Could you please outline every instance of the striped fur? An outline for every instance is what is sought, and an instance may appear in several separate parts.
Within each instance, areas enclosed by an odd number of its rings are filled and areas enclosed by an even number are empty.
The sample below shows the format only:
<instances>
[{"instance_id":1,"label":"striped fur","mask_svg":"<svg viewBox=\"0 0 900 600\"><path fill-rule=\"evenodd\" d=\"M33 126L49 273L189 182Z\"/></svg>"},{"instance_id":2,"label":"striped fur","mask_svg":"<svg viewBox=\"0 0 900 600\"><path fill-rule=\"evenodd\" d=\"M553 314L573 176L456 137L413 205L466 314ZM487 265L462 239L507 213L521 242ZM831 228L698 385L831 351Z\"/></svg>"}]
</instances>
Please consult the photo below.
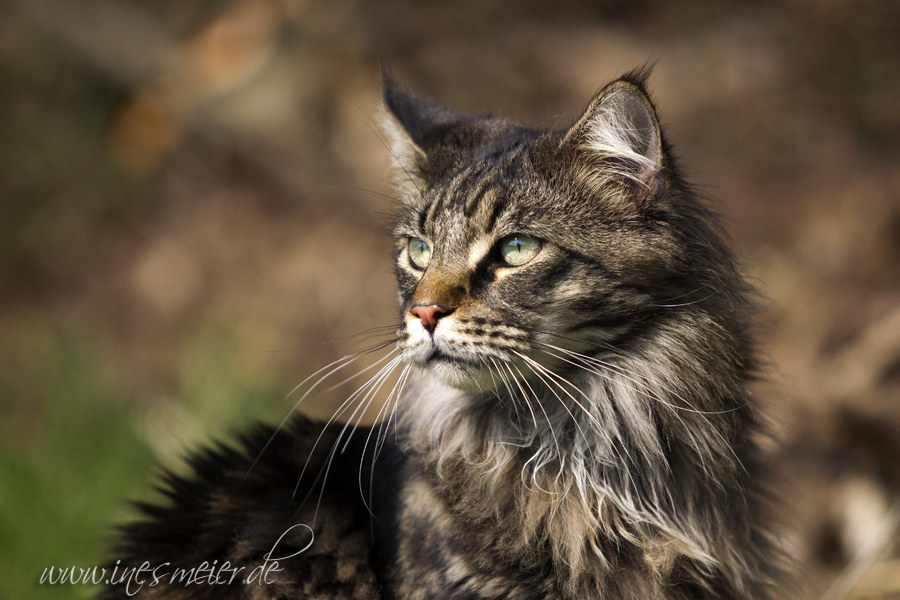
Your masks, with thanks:
<instances>
[{"instance_id":1,"label":"striped fur","mask_svg":"<svg viewBox=\"0 0 900 600\"><path fill-rule=\"evenodd\" d=\"M299 416L283 427L246 435L239 450L221 447L191 457L189 475L166 478L167 506L143 505L144 520L125 527L111 567L143 577L140 590L113 576L101 598L288 599L467 599L741 600L786 598L781 562L768 520L767 469L759 446L760 426L748 385L757 367L752 341L753 291L743 280L720 224L678 175L641 75L632 73L604 87L573 126L558 132L539 131L489 116L467 117L385 86L386 122L403 210L396 221L396 271L401 300L397 347L382 360L384 367L353 396L369 403L389 372L406 362L392 397L403 394L399 417L372 429L313 423ZM212 562L242 571L235 580L171 578ZM283 559L264 584L248 576L274 555ZM354 358L348 357L326 368L310 392ZM155 581L142 565L166 575Z\"/></svg>"},{"instance_id":2,"label":"striped fur","mask_svg":"<svg viewBox=\"0 0 900 600\"><path fill-rule=\"evenodd\" d=\"M406 207L395 228L401 300L400 347L406 359L420 370L420 384L409 392L400 421L419 470L410 474L408 507L400 539L444 538L442 555L425 567L414 565L417 554L402 555L396 582L405 598L462 585L478 598L480 589L516 589L514 597L689 598L776 598L778 555L765 528L763 475L757 443L758 423L746 386L756 367L751 341L752 291L738 274L732 253L718 222L679 178L640 74L631 74L605 87L571 128L561 132L537 131L489 117L464 117L407 96L390 85L385 89L388 128L400 142L398 178ZM529 263L511 268L497 256L498 240L516 233L543 240L542 250ZM431 262L423 272L410 263L406 247L410 238L423 239L431 249ZM412 307L436 304L443 309L431 333ZM508 562L524 565L521 574L496 576Z\"/></svg>"}]
</instances>

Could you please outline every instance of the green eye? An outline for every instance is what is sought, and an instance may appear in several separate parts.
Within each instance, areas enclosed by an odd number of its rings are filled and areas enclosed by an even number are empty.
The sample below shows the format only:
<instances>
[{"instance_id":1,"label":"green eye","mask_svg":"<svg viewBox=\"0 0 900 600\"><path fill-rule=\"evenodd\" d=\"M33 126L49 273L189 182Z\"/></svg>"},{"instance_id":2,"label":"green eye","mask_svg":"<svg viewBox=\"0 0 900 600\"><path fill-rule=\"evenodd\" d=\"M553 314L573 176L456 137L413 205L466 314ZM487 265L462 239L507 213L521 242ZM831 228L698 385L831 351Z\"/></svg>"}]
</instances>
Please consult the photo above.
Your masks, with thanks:
<instances>
[{"instance_id":1,"label":"green eye","mask_svg":"<svg viewBox=\"0 0 900 600\"><path fill-rule=\"evenodd\" d=\"M520 266L532 260L540 251L542 247L542 243L539 239L523 234L514 234L503 238L500 240L500 252L502 257L507 264L511 266Z\"/></svg>"},{"instance_id":2,"label":"green eye","mask_svg":"<svg viewBox=\"0 0 900 600\"><path fill-rule=\"evenodd\" d=\"M413 265L420 269L426 269L429 263L431 256L431 250L427 243L420 239L416 238L410 238L408 245L408 250L409 258Z\"/></svg>"}]
</instances>

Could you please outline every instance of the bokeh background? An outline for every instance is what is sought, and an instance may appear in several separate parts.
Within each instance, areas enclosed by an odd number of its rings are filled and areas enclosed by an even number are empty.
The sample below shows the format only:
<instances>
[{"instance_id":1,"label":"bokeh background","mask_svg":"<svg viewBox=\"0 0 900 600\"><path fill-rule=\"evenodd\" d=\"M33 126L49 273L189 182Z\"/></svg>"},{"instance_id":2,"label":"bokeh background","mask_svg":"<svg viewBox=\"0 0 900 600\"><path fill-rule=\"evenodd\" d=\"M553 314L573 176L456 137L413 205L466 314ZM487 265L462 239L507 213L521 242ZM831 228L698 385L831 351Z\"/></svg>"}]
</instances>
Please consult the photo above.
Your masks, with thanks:
<instances>
[{"instance_id":1,"label":"bokeh background","mask_svg":"<svg viewBox=\"0 0 900 600\"><path fill-rule=\"evenodd\" d=\"M158 464L177 468L180 454L260 418L277 423L294 405L291 389L319 367L368 343L351 335L394 322L396 310L385 215L394 209L384 177L389 164L378 123L380 64L385 62L409 88L464 111L491 110L540 127L573 120L599 86L633 67L655 63L651 85L665 128L692 180L721 204L749 274L769 300L762 333L771 367L755 392L771 417L779 444L773 447L788 485L786 543L801 566L805 598L900 598L898 548L900 451L900 3L879 0L666 1L662 0L461 0L0 0L0 598L82 598L96 593L94 586L37 583L45 568L100 565L113 526L133 516L126 500L152 498ZM313 404L304 410L328 417L331 405Z\"/></svg>"}]
</instances>

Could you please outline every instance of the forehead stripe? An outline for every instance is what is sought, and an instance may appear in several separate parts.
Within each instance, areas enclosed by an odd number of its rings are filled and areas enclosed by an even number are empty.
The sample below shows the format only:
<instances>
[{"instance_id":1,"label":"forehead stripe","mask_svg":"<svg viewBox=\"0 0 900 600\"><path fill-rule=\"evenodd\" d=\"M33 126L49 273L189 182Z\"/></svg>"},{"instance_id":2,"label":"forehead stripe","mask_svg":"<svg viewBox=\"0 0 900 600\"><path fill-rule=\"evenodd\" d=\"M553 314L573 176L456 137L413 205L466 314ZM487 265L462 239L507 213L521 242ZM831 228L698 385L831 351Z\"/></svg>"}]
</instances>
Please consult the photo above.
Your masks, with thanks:
<instances>
[{"instance_id":1,"label":"forehead stripe","mask_svg":"<svg viewBox=\"0 0 900 600\"><path fill-rule=\"evenodd\" d=\"M427 221L430 205L420 211L418 217L418 228L419 232L423 232L425 228L426 221Z\"/></svg>"},{"instance_id":2,"label":"forehead stripe","mask_svg":"<svg viewBox=\"0 0 900 600\"><path fill-rule=\"evenodd\" d=\"M505 206L502 196L499 194L493 194L494 204L490 216L489 216L486 230L490 232L493 230L496 223Z\"/></svg>"},{"instance_id":3,"label":"forehead stripe","mask_svg":"<svg viewBox=\"0 0 900 600\"><path fill-rule=\"evenodd\" d=\"M434 216L438 209L444 202L443 202L449 192L448 189L451 186L446 186L436 198L434 198L424 212L424 217L421 221L421 229L424 234L425 226L428 222L433 220Z\"/></svg>"},{"instance_id":4,"label":"forehead stripe","mask_svg":"<svg viewBox=\"0 0 900 600\"><path fill-rule=\"evenodd\" d=\"M494 186L495 182L493 178L485 178L467 201L463 214L467 218L471 218L477 211L483 199L489 190Z\"/></svg>"}]
</instances>

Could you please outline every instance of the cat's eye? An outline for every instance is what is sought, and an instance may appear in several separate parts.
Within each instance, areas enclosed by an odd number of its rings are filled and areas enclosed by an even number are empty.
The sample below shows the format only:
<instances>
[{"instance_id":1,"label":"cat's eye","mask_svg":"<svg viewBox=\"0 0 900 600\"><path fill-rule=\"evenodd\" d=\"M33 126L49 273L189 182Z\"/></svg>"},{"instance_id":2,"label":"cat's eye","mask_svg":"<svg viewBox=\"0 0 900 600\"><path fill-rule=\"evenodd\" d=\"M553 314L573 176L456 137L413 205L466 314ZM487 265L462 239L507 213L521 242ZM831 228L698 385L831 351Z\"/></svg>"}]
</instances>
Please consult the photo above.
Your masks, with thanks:
<instances>
[{"instance_id":1,"label":"cat's eye","mask_svg":"<svg viewBox=\"0 0 900 600\"><path fill-rule=\"evenodd\" d=\"M416 238L410 238L408 245L408 253L411 263L416 267L420 269L426 269L429 263L431 256L431 250L427 243L420 239Z\"/></svg>"},{"instance_id":2,"label":"cat's eye","mask_svg":"<svg viewBox=\"0 0 900 600\"><path fill-rule=\"evenodd\" d=\"M542 247L542 243L539 239L523 234L512 234L501 239L499 247L501 256L506 263L511 266L519 266L525 264L533 259L540 251Z\"/></svg>"}]
</instances>

